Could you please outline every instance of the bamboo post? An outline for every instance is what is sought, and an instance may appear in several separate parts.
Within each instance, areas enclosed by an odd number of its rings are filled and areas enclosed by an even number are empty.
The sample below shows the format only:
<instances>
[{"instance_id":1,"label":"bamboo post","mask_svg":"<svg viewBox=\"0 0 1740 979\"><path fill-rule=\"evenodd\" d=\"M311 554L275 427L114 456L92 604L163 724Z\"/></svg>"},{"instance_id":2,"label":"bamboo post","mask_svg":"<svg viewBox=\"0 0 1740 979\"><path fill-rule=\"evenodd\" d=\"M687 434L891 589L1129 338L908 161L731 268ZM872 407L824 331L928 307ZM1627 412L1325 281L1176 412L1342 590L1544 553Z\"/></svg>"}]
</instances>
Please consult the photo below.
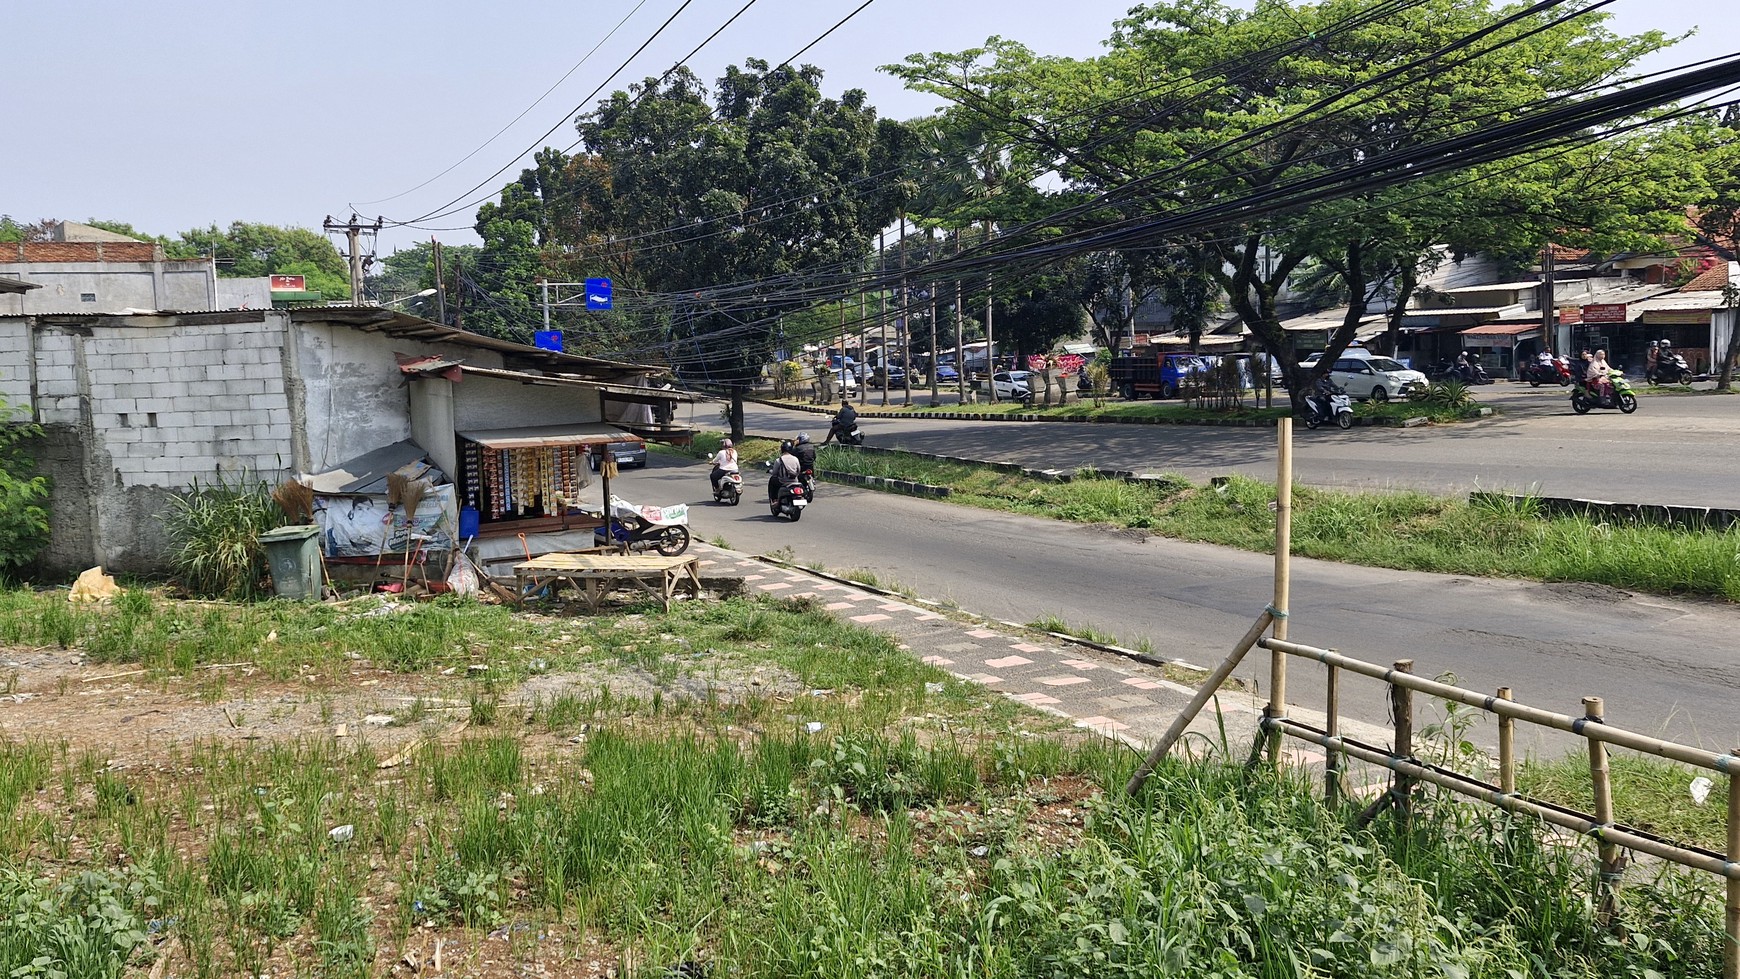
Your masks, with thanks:
<instances>
[{"instance_id":1,"label":"bamboo post","mask_svg":"<svg viewBox=\"0 0 1740 979\"><path fill-rule=\"evenodd\" d=\"M1500 787L1507 794L1514 794L1516 790L1516 775L1514 749L1515 722L1513 718L1501 713L1498 717L1499 732L1498 740ZM1498 699L1509 701L1514 700L1511 687L1501 687L1495 692Z\"/></svg>"},{"instance_id":2,"label":"bamboo post","mask_svg":"<svg viewBox=\"0 0 1740 979\"><path fill-rule=\"evenodd\" d=\"M1273 618L1273 639L1287 640L1290 590L1290 548L1292 501L1292 418L1280 418L1277 423L1277 438L1276 529L1275 534L1273 599L1269 610ZM1287 655L1279 650L1272 650L1270 666L1270 697L1266 718L1286 717L1286 683ZM1279 761L1281 734L1265 725L1264 729L1271 764Z\"/></svg>"},{"instance_id":3,"label":"bamboo post","mask_svg":"<svg viewBox=\"0 0 1740 979\"><path fill-rule=\"evenodd\" d=\"M1740 878L1730 876L1726 881L1724 979L1740 979ZM1727 817L1727 860L1731 866L1740 866L1740 772L1731 772L1728 782ZM1740 748L1735 748L1730 754L1740 757Z\"/></svg>"},{"instance_id":4,"label":"bamboo post","mask_svg":"<svg viewBox=\"0 0 1740 979\"><path fill-rule=\"evenodd\" d=\"M1339 668L1332 663L1326 666L1326 713L1325 732L1331 738L1339 737ZM1325 749L1325 804L1333 809L1340 800L1340 755L1332 746Z\"/></svg>"},{"instance_id":5,"label":"bamboo post","mask_svg":"<svg viewBox=\"0 0 1740 979\"><path fill-rule=\"evenodd\" d=\"M1597 887L1597 918L1605 928L1613 928L1617 923L1617 895L1625 863L1616 845L1603 838L1601 828L1610 827L1614 822L1610 772L1607 749L1604 743L1591 739L1588 743L1589 765L1592 782L1595 819L1599 826L1595 833L1598 842L1599 872ZM1602 724L1604 719L1604 700L1600 697L1585 697L1581 699L1585 709L1584 721L1589 724Z\"/></svg>"},{"instance_id":6,"label":"bamboo post","mask_svg":"<svg viewBox=\"0 0 1740 979\"><path fill-rule=\"evenodd\" d=\"M1391 683L1390 688L1391 709L1394 726L1394 753L1398 759L1410 759L1414 758L1413 741L1413 691L1408 687ZM1394 777L1393 791L1394 799L1393 803L1399 829L1406 834L1411 828L1411 792L1414 779L1399 772ZM1413 662L1410 658L1394 661L1392 671L1407 674L1412 672Z\"/></svg>"},{"instance_id":7,"label":"bamboo post","mask_svg":"<svg viewBox=\"0 0 1740 979\"><path fill-rule=\"evenodd\" d=\"M1126 795L1137 793L1152 771L1181 737L1188 726L1268 628L1274 619L1266 610L1254 623L1231 653L1206 678L1187 704L1174 719L1126 785Z\"/></svg>"}]
</instances>

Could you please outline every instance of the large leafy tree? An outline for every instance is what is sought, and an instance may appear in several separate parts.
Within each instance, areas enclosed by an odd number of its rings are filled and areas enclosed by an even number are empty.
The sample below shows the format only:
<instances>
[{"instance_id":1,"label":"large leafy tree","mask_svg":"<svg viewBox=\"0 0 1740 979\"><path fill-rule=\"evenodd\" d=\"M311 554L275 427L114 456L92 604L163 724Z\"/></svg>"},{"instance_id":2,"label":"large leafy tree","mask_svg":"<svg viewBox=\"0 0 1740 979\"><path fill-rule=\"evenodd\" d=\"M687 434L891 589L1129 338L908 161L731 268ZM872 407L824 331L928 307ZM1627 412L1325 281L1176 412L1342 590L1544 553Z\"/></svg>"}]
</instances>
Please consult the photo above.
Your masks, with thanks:
<instances>
[{"instance_id":1,"label":"large leafy tree","mask_svg":"<svg viewBox=\"0 0 1740 979\"><path fill-rule=\"evenodd\" d=\"M669 360L683 377L725 387L733 393L732 430L741 434L741 397L771 353L778 316L813 304L812 277L854 264L868 251L873 234L899 212L906 189L875 178L895 168L911 140L899 123L879 119L862 91L850 90L837 99L822 97L820 70L750 61L727 70L711 93L686 69L614 94L577 123L591 172L573 183L591 210L570 228L560 218L545 221L552 235L579 234L633 241L631 257L616 251L614 260L629 265L635 287L669 311Z\"/></svg>"},{"instance_id":2,"label":"large leafy tree","mask_svg":"<svg viewBox=\"0 0 1740 979\"><path fill-rule=\"evenodd\" d=\"M954 112L1006 135L1029 172L1057 171L1067 183L1063 204L1091 198L1097 206L1071 213L1072 231L1213 207L1509 118L1532 106L1615 79L1634 59L1667 43L1659 33L1618 38L1594 14L1551 25L1545 12L1505 25L1489 1L1426 0L1352 27L1348 19L1373 7L1371 0L1332 0L1308 5L1272 0L1247 11L1209 0L1139 6L1117 25L1105 55L1084 61L1038 57L1020 45L994 41L967 83L961 79L957 55L916 58L895 70L911 85L951 97ZM1548 239L1580 235L1591 245L1643 244L1682 225L1679 209L1698 185L1696 167L1681 157L1641 151L1672 135L1645 129L1635 148L1527 149L1505 163L1229 221L1198 238L1150 243L1185 252L1183 265L1209 277L1261 344L1291 372L1295 393L1309 388L1277 316L1277 295L1307 260L1333 271L1350 306L1329 347L1332 354L1345 347L1372 300L1386 291L1404 300L1441 250L1525 255ZM1589 191L1595 185L1610 187L1624 199ZM1481 29L1492 33L1458 48Z\"/></svg>"},{"instance_id":3,"label":"large leafy tree","mask_svg":"<svg viewBox=\"0 0 1740 979\"><path fill-rule=\"evenodd\" d=\"M237 221L224 228L214 225L181 233L179 243L193 254L210 255L215 259L220 275L227 277L257 277L275 274L300 274L307 277L309 288L331 298L349 297L349 266L329 239L320 233L305 229Z\"/></svg>"}]
</instances>

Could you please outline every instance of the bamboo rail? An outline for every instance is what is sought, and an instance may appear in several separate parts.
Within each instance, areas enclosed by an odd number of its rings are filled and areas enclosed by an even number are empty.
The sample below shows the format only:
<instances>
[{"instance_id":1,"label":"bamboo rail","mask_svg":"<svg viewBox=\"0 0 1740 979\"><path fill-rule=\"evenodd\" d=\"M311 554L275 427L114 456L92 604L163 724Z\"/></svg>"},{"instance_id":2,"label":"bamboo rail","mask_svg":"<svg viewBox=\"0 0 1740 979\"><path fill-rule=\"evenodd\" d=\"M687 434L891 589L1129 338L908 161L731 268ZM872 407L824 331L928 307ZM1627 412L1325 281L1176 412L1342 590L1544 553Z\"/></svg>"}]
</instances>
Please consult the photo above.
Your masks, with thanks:
<instances>
[{"instance_id":1,"label":"bamboo rail","mask_svg":"<svg viewBox=\"0 0 1740 979\"><path fill-rule=\"evenodd\" d=\"M1412 660L1397 660L1391 668L1353 659L1336 652L1272 637L1255 642L1277 656L1297 656L1318 661L1329 670L1330 711L1327 730L1320 730L1288 719L1281 711L1265 709L1257 744L1289 735L1325 748L1329 778L1338 775L1337 757L1353 758L1388 769L1394 776L1393 785L1358 817L1363 824L1390 806L1405 831L1409 818L1409 788L1420 780L1595 839L1599 861L1596 900L1598 921L1620 932L1618 893L1627 861L1620 849L1634 850L1726 879L1724 979L1740 979L1740 748L1721 754L1606 725L1602 697L1583 697L1584 715L1575 717L1517 703L1506 686L1490 696L1412 674ZM1640 834L1619 825L1614 814L1607 749L1610 744L1728 775L1727 853L1721 854ZM1496 715L1499 720L1499 787L1413 760L1413 693L1472 706ZM1530 800L1515 793L1514 723L1518 720L1577 735L1587 740L1595 813L1587 814ZM1389 752L1338 735L1339 677L1345 672L1377 679L1389 685L1395 744ZM1328 783L1325 797L1334 800L1335 790Z\"/></svg>"}]
</instances>

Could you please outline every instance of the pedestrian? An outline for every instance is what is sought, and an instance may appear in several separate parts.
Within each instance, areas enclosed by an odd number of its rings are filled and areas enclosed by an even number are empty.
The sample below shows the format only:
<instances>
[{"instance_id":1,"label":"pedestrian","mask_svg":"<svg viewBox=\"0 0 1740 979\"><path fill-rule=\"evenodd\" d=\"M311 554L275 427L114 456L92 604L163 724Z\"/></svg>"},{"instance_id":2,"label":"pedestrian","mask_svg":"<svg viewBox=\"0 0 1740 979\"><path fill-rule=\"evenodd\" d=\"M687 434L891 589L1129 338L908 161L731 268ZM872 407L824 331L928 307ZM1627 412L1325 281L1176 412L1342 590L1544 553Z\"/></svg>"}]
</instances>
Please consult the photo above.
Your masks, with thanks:
<instances>
[{"instance_id":1,"label":"pedestrian","mask_svg":"<svg viewBox=\"0 0 1740 979\"><path fill-rule=\"evenodd\" d=\"M1646 365L1645 378L1654 384L1658 362L1660 355L1658 341L1652 340L1648 342L1646 353Z\"/></svg>"}]
</instances>

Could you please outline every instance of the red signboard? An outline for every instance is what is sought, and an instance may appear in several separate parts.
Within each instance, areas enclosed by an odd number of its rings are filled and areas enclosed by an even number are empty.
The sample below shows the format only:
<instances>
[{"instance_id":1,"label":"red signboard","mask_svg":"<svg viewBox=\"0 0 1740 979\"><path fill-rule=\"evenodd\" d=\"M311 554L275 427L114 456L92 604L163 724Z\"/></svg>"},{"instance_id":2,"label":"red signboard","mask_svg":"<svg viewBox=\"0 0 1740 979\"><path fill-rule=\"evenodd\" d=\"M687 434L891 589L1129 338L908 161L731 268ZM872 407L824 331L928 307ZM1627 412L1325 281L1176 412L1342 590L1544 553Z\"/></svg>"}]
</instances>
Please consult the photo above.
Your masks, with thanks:
<instances>
[{"instance_id":1,"label":"red signboard","mask_svg":"<svg viewBox=\"0 0 1740 979\"><path fill-rule=\"evenodd\" d=\"M1582 307L1583 321L1587 323L1628 323L1627 304L1623 303L1615 304L1590 304Z\"/></svg>"},{"instance_id":2,"label":"red signboard","mask_svg":"<svg viewBox=\"0 0 1740 979\"><path fill-rule=\"evenodd\" d=\"M1583 322L1583 311L1581 307L1569 306L1557 308L1557 322L1562 325L1579 324Z\"/></svg>"},{"instance_id":3,"label":"red signboard","mask_svg":"<svg viewBox=\"0 0 1740 979\"><path fill-rule=\"evenodd\" d=\"M270 290L275 292L280 291L306 291L306 281L304 275L294 275L272 274L270 278Z\"/></svg>"}]
</instances>

